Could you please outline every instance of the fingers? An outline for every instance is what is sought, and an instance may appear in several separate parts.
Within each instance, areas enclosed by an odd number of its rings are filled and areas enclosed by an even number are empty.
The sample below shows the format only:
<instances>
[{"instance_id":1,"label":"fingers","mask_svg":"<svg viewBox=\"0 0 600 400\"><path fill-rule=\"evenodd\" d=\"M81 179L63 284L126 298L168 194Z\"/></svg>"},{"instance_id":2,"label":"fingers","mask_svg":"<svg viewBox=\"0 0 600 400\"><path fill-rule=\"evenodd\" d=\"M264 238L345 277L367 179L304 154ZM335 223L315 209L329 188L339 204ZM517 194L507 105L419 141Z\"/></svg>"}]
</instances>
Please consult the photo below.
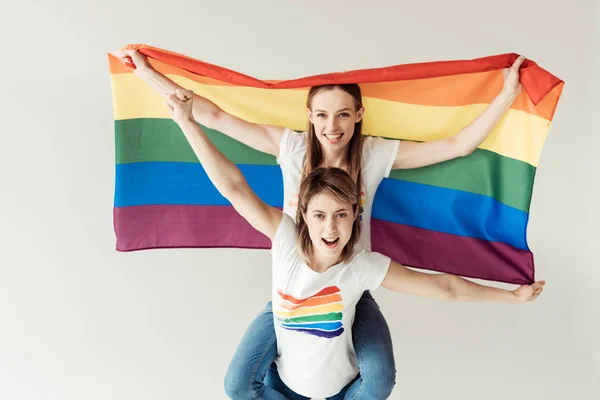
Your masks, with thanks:
<instances>
[{"instance_id":1,"label":"fingers","mask_svg":"<svg viewBox=\"0 0 600 400\"><path fill-rule=\"evenodd\" d=\"M544 286L546 282L543 280L539 281L537 281L532 284L532 289L537 290L535 289L542 288Z\"/></svg>"},{"instance_id":2,"label":"fingers","mask_svg":"<svg viewBox=\"0 0 600 400\"><path fill-rule=\"evenodd\" d=\"M132 58L140 58L145 57L136 49L125 49L121 51L123 51L126 55Z\"/></svg>"},{"instance_id":3,"label":"fingers","mask_svg":"<svg viewBox=\"0 0 600 400\"><path fill-rule=\"evenodd\" d=\"M177 107L181 107L185 103L193 99L193 91L187 90L177 89L176 91L168 94L165 98L165 103L171 112Z\"/></svg>"},{"instance_id":4,"label":"fingers","mask_svg":"<svg viewBox=\"0 0 600 400\"><path fill-rule=\"evenodd\" d=\"M135 50L127 49L125 50L123 50L123 58L130 60L134 60L135 56Z\"/></svg>"},{"instance_id":5,"label":"fingers","mask_svg":"<svg viewBox=\"0 0 600 400\"><path fill-rule=\"evenodd\" d=\"M141 54L138 50L130 49L124 49L126 50L122 50L123 58L126 61L136 66L140 66L146 62L145 56Z\"/></svg>"},{"instance_id":6,"label":"fingers","mask_svg":"<svg viewBox=\"0 0 600 400\"><path fill-rule=\"evenodd\" d=\"M518 76L519 70L522 64L525 60L525 56L519 56L514 62L510 68L506 68L502 69L502 75L504 80L506 81L510 73L513 76Z\"/></svg>"},{"instance_id":7,"label":"fingers","mask_svg":"<svg viewBox=\"0 0 600 400\"><path fill-rule=\"evenodd\" d=\"M543 286L545 285L545 281L543 279L542 281L538 281L534 283L531 287L533 290L532 297L531 295L531 300L535 300L543 291Z\"/></svg>"},{"instance_id":8,"label":"fingers","mask_svg":"<svg viewBox=\"0 0 600 400\"><path fill-rule=\"evenodd\" d=\"M517 71L518 71L520 67L525 60L525 57L521 55L521 56L518 57L512 65L511 68Z\"/></svg>"},{"instance_id":9,"label":"fingers","mask_svg":"<svg viewBox=\"0 0 600 400\"><path fill-rule=\"evenodd\" d=\"M176 89L175 94L178 99L179 100L185 102L189 100L193 99L193 91L189 90Z\"/></svg>"},{"instance_id":10,"label":"fingers","mask_svg":"<svg viewBox=\"0 0 600 400\"><path fill-rule=\"evenodd\" d=\"M111 54L118 58L120 61L128 67L136 70L136 66L132 58L132 50L118 50L120 51L115 51L111 52Z\"/></svg>"}]
</instances>

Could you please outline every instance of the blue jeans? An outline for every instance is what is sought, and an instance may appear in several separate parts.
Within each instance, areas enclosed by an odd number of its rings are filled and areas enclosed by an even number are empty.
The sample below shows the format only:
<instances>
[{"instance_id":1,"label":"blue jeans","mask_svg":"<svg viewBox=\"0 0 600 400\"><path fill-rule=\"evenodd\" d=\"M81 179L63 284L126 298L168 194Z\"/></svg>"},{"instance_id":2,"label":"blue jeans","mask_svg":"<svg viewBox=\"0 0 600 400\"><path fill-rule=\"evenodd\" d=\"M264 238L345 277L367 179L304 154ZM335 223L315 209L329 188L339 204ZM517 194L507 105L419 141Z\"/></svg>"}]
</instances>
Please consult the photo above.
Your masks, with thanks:
<instances>
[{"instance_id":1,"label":"blue jeans","mask_svg":"<svg viewBox=\"0 0 600 400\"><path fill-rule=\"evenodd\" d=\"M225 390L230 399L241 400L245 399L286 400L305 400L309 398L293 393L279 378L274 361L277 355L277 348L271 301L266 306L252 322L241 341L229 366L225 379ZM340 393L327 399L369 399L388 399L395 384L396 370L390 331L377 303L367 290L357 304L355 318L352 330L354 347L357 357L359 373Z\"/></svg>"}]
</instances>

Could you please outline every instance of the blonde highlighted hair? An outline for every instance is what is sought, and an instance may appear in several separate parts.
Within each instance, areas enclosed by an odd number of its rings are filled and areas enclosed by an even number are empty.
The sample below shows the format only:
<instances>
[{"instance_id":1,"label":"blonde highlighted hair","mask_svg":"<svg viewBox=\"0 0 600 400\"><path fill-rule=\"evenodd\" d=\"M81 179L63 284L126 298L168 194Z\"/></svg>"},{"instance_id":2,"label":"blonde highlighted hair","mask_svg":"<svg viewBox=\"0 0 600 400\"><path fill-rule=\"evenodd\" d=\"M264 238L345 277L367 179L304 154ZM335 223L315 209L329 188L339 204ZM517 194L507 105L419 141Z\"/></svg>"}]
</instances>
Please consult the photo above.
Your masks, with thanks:
<instances>
[{"instance_id":1,"label":"blonde highlighted hair","mask_svg":"<svg viewBox=\"0 0 600 400\"><path fill-rule=\"evenodd\" d=\"M336 200L350 204L352 208L354 220L350 239L344 247L341 254L343 261L348 261L352 255L354 247L360 235L361 225L358 217L359 207L360 193L356 184L352 177L344 170L337 168L317 168L305 177L301 182L298 199L298 204L296 216L296 224L298 247L301 255L309 262L312 258L314 249L305 219L308 205L313 198L320 194L324 194Z\"/></svg>"}]
</instances>

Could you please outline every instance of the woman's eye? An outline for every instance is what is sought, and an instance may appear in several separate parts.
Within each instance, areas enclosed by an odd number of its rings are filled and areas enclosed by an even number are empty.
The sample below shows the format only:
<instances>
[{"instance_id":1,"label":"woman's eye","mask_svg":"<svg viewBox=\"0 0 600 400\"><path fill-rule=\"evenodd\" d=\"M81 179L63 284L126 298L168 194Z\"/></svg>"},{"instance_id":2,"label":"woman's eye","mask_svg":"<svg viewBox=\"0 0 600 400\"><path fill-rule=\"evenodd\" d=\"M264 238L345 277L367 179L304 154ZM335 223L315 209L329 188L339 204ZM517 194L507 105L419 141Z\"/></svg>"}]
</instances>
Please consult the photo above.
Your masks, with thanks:
<instances>
[{"instance_id":1,"label":"woman's eye","mask_svg":"<svg viewBox=\"0 0 600 400\"><path fill-rule=\"evenodd\" d=\"M338 213L338 218L344 218L348 215L345 213L340 213L339 215Z\"/></svg>"},{"instance_id":2,"label":"woman's eye","mask_svg":"<svg viewBox=\"0 0 600 400\"><path fill-rule=\"evenodd\" d=\"M318 112L317 117L321 118L325 117L325 114L323 113L319 113Z\"/></svg>"},{"instance_id":3,"label":"woman's eye","mask_svg":"<svg viewBox=\"0 0 600 400\"><path fill-rule=\"evenodd\" d=\"M316 214L314 217L317 219L322 219L323 217L323 215L321 214Z\"/></svg>"},{"instance_id":4,"label":"woman's eye","mask_svg":"<svg viewBox=\"0 0 600 400\"><path fill-rule=\"evenodd\" d=\"M340 115L341 117L346 118L350 116L350 114L348 113L341 113Z\"/></svg>"}]
</instances>

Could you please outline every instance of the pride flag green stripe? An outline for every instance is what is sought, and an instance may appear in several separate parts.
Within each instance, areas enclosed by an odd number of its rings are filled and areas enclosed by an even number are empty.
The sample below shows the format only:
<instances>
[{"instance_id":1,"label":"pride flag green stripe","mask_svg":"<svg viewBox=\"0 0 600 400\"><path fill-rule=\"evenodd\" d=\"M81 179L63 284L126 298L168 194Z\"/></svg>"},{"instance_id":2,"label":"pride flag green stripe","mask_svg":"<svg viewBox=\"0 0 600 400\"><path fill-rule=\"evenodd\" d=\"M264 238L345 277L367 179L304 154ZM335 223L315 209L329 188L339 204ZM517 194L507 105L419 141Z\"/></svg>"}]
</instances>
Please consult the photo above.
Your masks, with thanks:
<instances>
[{"instance_id":1,"label":"pride flag green stripe","mask_svg":"<svg viewBox=\"0 0 600 400\"><path fill-rule=\"evenodd\" d=\"M135 119L115 121L116 163L121 164L137 162L199 162L181 130L172 119L160 119L144 118L142 119ZM278 165L274 156L260 152L215 130L201 126L215 146L235 164Z\"/></svg>"},{"instance_id":2,"label":"pride flag green stripe","mask_svg":"<svg viewBox=\"0 0 600 400\"><path fill-rule=\"evenodd\" d=\"M278 318L279 321L283 323L302 323L309 322L332 321L338 321L342 319L342 313L338 312L324 314L316 315L312 315L300 317L290 318L285 319L283 318Z\"/></svg>"},{"instance_id":3,"label":"pride flag green stripe","mask_svg":"<svg viewBox=\"0 0 600 400\"><path fill-rule=\"evenodd\" d=\"M506 157L487 150L478 149L469 156L422 168L406 170L393 170L390 178L469 192L491 197L504 204L525 212L529 211L533 184L536 168L527 163ZM117 164L156 161L179 162L199 162L177 125L170 119L160 119L144 118L115 121L116 159ZM276 157L255 150L217 131L205 128L206 133L217 148L236 164L277 165Z\"/></svg>"},{"instance_id":4,"label":"pride flag green stripe","mask_svg":"<svg viewBox=\"0 0 600 400\"><path fill-rule=\"evenodd\" d=\"M391 170L390 178L458 190L492 197L502 203L525 212L529 211L536 168L527 163L499 155L488 150L476 149L469 157L459 158L417 169Z\"/></svg>"}]
</instances>

